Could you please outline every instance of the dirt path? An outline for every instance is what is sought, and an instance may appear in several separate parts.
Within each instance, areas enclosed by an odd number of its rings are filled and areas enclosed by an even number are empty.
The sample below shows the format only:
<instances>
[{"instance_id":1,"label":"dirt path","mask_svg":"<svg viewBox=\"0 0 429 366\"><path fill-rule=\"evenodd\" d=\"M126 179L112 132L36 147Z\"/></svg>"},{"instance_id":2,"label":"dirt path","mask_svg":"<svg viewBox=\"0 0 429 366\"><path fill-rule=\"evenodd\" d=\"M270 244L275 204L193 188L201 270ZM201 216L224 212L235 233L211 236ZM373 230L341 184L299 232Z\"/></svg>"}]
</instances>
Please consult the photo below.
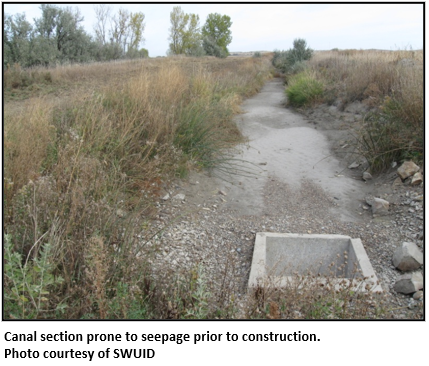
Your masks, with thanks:
<instances>
[{"instance_id":1,"label":"dirt path","mask_svg":"<svg viewBox=\"0 0 429 366\"><path fill-rule=\"evenodd\" d=\"M396 293L392 288L399 274L392 264L393 251L404 241L414 241L422 245L419 236L423 229L422 214L416 213L408 214L411 198L422 194L422 188L409 186L395 187L384 176L365 183L356 172L346 168L350 162L340 158L332 152L333 147L344 144L354 117L350 115L348 127L344 128L344 118L327 118L327 114L316 112L316 118L307 118L285 107L282 81L276 79L267 83L260 93L245 101L242 106L244 113L236 116L236 122L249 142L238 147L233 157L239 169L251 174L234 174L234 165L227 166L229 174L218 170L210 173L191 173L187 180L179 181L164 192L167 196L159 201L157 219L153 223L153 231L162 230L162 234L150 241L146 247L150 250L156 249L152 264L164 271L169 270L175 272L188 271L197 264L202 264L210 281L211 290L220 294L233 292L239 297L245 293L252 259L255 234L261 232L339 234L361 239L380 282L393 308L399 309L385 316L397 318L420 318L423 306L413 303L409 296ZM365 208L364 199L368 192L391 201L391 215L376 219Z\"/></svg>"},{"instance_id":2,"label":"dirt path","mask_svg":"<svg viewBox=\"0 0 429 366\"><path fill-rule=\"evenodd\" d=\"M235 158L254 164L253 168L248 164L248 170L254 171L254 176L245 179L239 175L230 177L223 175L223 178L228 179L231 183L218 183L230 196L228 207L236 210L244 215L253 214L260 214L269 211L269 207L264 207L263 200L264 187L270 179L275 179L290 186L293 192L300 189L303 181L310 182L324 191L335 201L337 205L333 209L336 215L345 221L356 221L361 219L358 208L361 200L371 189L364 181L351 177L344 162L340 162L332 153L329 138L335 140L338 130L321 130L306 121L303 116L284 107L284 87L281 79L276 79L267 83L260 93L244 102L242 106L244 113L236 117L237 122L244 136L248 137L249 142Z\"/></svg>"}]
</instances>

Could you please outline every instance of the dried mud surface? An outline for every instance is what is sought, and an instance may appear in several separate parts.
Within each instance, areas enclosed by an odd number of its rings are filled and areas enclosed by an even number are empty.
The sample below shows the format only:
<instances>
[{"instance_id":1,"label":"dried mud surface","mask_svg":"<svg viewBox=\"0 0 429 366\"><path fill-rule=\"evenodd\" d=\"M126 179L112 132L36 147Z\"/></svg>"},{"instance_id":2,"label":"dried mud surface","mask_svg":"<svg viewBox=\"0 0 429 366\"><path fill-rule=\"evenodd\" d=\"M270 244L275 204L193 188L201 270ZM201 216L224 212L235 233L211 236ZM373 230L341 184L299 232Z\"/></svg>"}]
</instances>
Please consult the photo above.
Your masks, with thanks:
<instances>
[{"instance_id":1,"label":"dried mud surface","mask_svg":"<svg viewBox=\"0 0 429 366\"><path fill-rule=\"evenodd\" d=\"M423 302L413 300L411 296L396 293L392 288L400 273L392 264L393 251L404 241L412 241L423 249L423 186L391 185L397 174L393 170L365 183L361 178L361 171L346 168L356 157L352 148L354 135L361 119L361 110L340 112L331 106L321 106L301 114L286 107L281 79L274 79L266 84L260 93L244 102L242 106L243 114L236 115L236 122L249 141L237 148L233 156L246 173L234 174L235 165L229 167L228 172L191 172L187 179L177 181L163 192L157 206L158 213L150 231L160 233L148 241L145 248L153 253L152 261L155 267L165 268L166 263L175 273L192 268L198 263L202 264L215 291L224 292L233 291L242 297L245 293L250 270L255 234L261 232L339 234L361 239L378 278L387 296L390 310L384 317L400 319L423 319ZM365 197L369 194L390 201L390 215L374 218L365 203Z\"/></svg>"}]
</instances>

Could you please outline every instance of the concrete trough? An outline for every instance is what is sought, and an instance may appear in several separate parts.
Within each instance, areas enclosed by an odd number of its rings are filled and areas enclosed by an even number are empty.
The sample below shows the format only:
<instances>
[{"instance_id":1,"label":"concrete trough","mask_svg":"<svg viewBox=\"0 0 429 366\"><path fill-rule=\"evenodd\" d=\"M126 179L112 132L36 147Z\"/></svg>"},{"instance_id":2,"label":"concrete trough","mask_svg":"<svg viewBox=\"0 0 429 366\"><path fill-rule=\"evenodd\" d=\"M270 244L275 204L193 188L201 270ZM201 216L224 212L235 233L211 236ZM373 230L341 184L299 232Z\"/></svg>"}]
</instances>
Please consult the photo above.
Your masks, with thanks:
<instances>
[{"instance_id":1,"label":"concrete trough","mask_svg":"<svg viewBox=\"0 0 429 366\"><path fill-rule=\"evenodd\" d=\"M382 290L360 239L353 239L349 236L339 235L311 234L285 234L264 232L256 234L252 265L248 284L249 288L267 283L271 286L284 287L293 282L298 277L295 275L305 276L316 275L318 282L327 283L328 281L338 287L341 283L349 285L351 280L355 290L365 291L366 283L371 287L369 291L381 292Z\"/></svg>"}]
</instances>

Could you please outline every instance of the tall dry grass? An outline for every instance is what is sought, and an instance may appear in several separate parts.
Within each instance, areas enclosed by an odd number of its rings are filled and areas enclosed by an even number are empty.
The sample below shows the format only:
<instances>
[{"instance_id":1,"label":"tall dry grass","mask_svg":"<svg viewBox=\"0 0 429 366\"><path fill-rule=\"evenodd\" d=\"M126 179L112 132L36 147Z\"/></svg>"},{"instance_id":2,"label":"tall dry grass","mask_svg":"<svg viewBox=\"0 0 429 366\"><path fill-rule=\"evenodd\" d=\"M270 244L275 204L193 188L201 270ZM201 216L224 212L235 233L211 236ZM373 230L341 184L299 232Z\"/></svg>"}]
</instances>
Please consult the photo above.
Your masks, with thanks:
<instances>
[{"instance_id":1,"label":"tall dry grass","mask_svg":"<svg viewBox=\"0 0 429 366\"><path fill-rule=\"evenodd\" d=\"M349 103L358 101L363 103L371 111L365 116L363 127L358 136L361 152L371 164L373 171L385 169L394 161L412 158L420 162L423 160L423 128L424 124L423 109L423 51L408 51L344 50L338 51L317 52L307 65L317 73L317 77L325 82L325 101L330 104L335 103L341 110Z\"/></svg>"},{"instance_id":2,"label":"tall dry grass","mask_svg":"<svg viewBox=\"0 0 429 366\"><path fill-rule=\"evenodd\" d=\"M232 121L233 114L238 112L241 99L256 92L270 75L270 62L267 58L232 60L210 59L156 60L108 65L99 65L102 71L91 65L50 70L56 83L77 81L64 98L32 98L17 107L16 102L5 105L4 170L4 229L12 249L27 266L33 266L45 246L50 243L49 260L52 276L61 277L65 281L53 281L43 289L46 298L42 312L29 309L21 296L9 296L6 318L93 318L159 316L164 305L155 293L156 284L152 281L146 257L136 262L136 254L144 243L139 237L150 237L153 233L145 232L146 222L151 216L153 199L159 192L161 184L176 176L183 176L189 168L209 168L225 160L223 156L225 150L241 139L240 133ZM14 290L8 285L17 283L16 272L6 272L5 292ZM122 302L125 296L136 301Z\"/></svg>"}]
</instances>

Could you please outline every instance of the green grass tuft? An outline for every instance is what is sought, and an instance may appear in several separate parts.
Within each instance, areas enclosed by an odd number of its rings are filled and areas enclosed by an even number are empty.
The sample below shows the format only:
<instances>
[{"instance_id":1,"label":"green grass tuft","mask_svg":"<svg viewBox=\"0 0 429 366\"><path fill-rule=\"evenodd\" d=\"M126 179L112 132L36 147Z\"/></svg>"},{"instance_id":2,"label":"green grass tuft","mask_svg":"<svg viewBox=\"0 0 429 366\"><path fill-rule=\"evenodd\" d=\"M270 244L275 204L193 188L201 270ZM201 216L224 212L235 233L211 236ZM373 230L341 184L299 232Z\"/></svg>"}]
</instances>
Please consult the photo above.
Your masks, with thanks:
<instances>
[{"instance_id":1,"label":"green grass tuft","mask_svg":"<svg viewBox=\"0 0 429 366\"><path fill-rule=\"evenodd\" d=\"M324 86L322 82L316 78L314 74L307 72L302 72L290 78L288 86L286 89L286 93L288 100L289 104L295 107L303 107L315 102L319 98L322 96L324 90Z\"/></svg>"}]
</instances>

